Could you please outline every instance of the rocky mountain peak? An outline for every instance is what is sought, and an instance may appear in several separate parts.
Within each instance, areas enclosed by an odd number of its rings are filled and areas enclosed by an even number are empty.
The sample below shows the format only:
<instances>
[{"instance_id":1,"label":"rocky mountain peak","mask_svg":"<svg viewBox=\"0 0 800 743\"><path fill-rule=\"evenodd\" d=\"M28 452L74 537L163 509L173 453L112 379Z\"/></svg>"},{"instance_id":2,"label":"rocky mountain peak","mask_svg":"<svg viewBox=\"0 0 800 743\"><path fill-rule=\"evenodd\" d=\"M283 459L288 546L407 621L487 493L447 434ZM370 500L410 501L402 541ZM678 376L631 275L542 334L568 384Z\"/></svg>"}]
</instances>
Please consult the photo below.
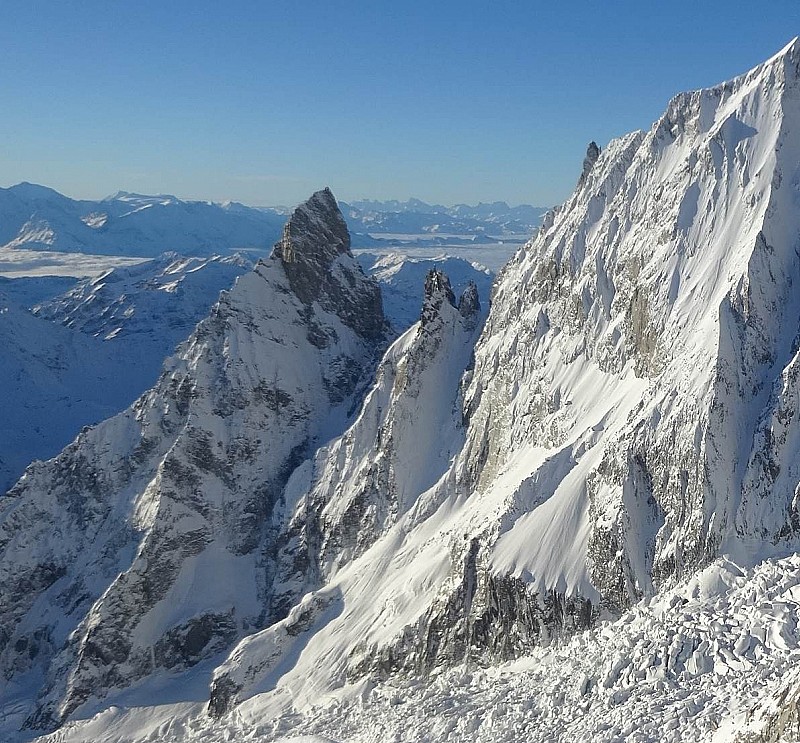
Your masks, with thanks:
<instances>
[{"instance_id":1,"label":"rocky mountain peak","mask_svg":"<svg viewBox=\"0 0 800 743\"><path fill-rule=\"evenodd\" d=\"M469 329L476 327L481 310L479 294L477 286L474 282L470 281L458 301L458 310L466 325Z\"/></svg>"},{"instance_id":2,"label":"rocky mountain peak","mask_svg":"<svg viewBox=\"0 0 800 743\"><path fill-rule=\"evenodd\" d=\"M458 300L458 309L461 315L466 318L476 315L481 309L479 294L476 283L471 280Z\"/></svg>"},{"instance_id":3,"label":"rocky mountain peak","mask_svg":"<svg viewBox=\"0 0 800 743\"><path fill-rule=\"evenodd\" d=\"M599 158L602 149L593 141L591 141L588 146L585 158L584 157L582 172L579 183L583 183Z\"/></svg>"},{"instance_id":4,"label":"rocky mountain peak","mask_svg":"<svg viewBox=\"0 0 800 743\"><path fill-rule=\"evenodd\" d=\"M383 334L385 324L381 295L377 282L367 277L350 251L350 236L346 223L333 194L328 187L317 192L295 209L285 226L281 240L274 246L273 257L279 259L295 295L307 306L317 303L326 311L336 314L350 327L363 337L373 339Z\"/></svg>"},{"instance_id":5,"label":"rocky mountain peak","mask_svg":"<svg viewBox=\"0 0 800 743\"><path fill-rule=\"evenodd\" d=\"M120 690L158 669L187 668L223 649L281 609L273 602L271 556L281 524L284 488L293 470L314 452L316 442L340 433L358 398L358 385L370 375L383 341L384 320L379 285L365 276L349 250L349 235L330 191L318 193L296 210L274 254L238 279L168 362L155 385L134 406L94 428L88 428L56 458L33 466L0 506L0 675L39 674L41 691L28 709L26 726L39 729L56 726L90 698ZM62 606L62 589L76 597L54 628L50 609L38 613L33 605Z\"/></svg>"},{"instance_id":6,"label":"rocky mountain peak","mask_svg":"<svg viewBox=\"0 0 800 743\"><path fill-rule=\"evenodd\" d=\"M345 221L334 196L328 187L314 193L311 197L296 208L285 225L282 238L275 246L275 251L286 265L290 264L324 260L329 264L339 255L348 253L350 249L350 237Z\"/></svg>"},{"instance_id":7,"label":"rocky mountain peak","mask_svg":"<svg viewBox=\"0 0 800 743\"><path fill-rule=\"evenodd\" d=\"M456 299L447 276L437 269L433 269L427 273L425 281L423 303L421 315L421 321L424 326L429 323L440 314L442 306L446 303L452 307L456 307Z\"/></svg>"}]
</instances>

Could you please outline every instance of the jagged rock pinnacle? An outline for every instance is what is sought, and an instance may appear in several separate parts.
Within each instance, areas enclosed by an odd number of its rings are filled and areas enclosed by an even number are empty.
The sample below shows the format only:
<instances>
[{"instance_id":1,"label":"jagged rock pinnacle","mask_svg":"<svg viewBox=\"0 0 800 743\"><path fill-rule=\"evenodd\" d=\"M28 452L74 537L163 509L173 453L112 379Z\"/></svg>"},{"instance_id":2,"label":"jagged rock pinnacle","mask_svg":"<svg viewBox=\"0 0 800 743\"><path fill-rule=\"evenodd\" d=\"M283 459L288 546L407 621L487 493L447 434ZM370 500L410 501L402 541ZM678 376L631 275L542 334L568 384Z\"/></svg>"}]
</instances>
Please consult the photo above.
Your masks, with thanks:
<instances>
[{"instance_id":1,"label":"jagged rock pinnacle","mask_svg":"<svg viewBox=\"0 0 800 743\"><path fill-rule=\"evenodd\" d=\"M586 155L583 161L583 167L581 176L579 180L579 184L584 182L589 173L592 169L600 156L601 148L593 141L591 141L587 149Z\"/></svg>"},{"instance_id":2,"label":"jagged rock pinnacle","mask_svg":"<svg viewBox=\"0 0 800 743\"><path fill-rule=\"evenodd\" d=\"M457 307L460 314L469 326L474 327L481 309L480 301L477 286L473 281L470 281L458 301Z\"/></svg>"},{"instance_id":3,"label":"jagged rock pinnacle","mask_svg":"<svg viewBox=\"0 0 800 743\"><path fill-rule=\"evenodd\" d=\"M448 277L442 272L434 268L429 271L425 279L423 303L421 315L421 321L424 326L438 316L444 302L448 303L454 308L457 304Z\"/></svg>"},{"instance_id":4,"label":"jagged rock pinnacle","mask_svg":"<svg viewBox=\"0 0 800 743\"><path fill-rule=\"evenodd\" d=\"M297 207L285 225L282 238L275 246L275 252L285 265L292 264L325 261L329 263L339 255L348 253L350 248L350 235L337 203L328 187L314 193L308 200Z\"/></svg>"},{"instance_id":5,"label":"jagged rock pinnacle","mask_svg":"<svg viewBox=\"0 0 800 743\"><path fill-rule=\"evenodd\" d=\"M365 276L350 252L350 234L332 191L327 187L317 192L295 209L285 226L282 238L274 247L273 255L280 260L294 294L306 305L317 303L327 311L337 314L344 322L363 337L376 338L382 334L385 325L380 291L377 282Z\"/></svg>"}]
</instances>

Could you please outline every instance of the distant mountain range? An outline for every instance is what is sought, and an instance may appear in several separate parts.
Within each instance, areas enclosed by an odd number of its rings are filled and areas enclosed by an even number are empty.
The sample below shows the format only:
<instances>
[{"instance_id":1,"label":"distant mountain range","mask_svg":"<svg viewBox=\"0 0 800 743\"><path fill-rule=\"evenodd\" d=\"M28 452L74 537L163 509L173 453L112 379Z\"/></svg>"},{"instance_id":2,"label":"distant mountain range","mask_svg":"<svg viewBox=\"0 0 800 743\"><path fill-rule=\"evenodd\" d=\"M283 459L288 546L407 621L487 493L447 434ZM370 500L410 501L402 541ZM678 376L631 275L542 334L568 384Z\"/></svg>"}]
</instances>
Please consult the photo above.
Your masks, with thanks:
<instances>
[{"instance_id":1,"label":"distant mountain range","mask_svg":"<svg viewBox=\"0 0 800 743\"><path fill-rule=\"evenodd\" d=\"M283 207L252 207L234 202L218 203L182 200L170 195L149 196L121 191L100 201L74 200L44 186L22 183L0 191L0 249L25 249L127 256L154 257L170 250L184 255L205 256L242 251L265 253L279 239L288 210ZM412 199L405 202L357 201L342 207L355 246L367 247L386 244L382 236L407 235L412 242L447 244L449 236L457 235L469 242L492 242L510 235L531 236L546 210L529 206L510 207L503 202L445 207Z\"/></svg>"},{"instance_id":2,"label":"distant mountain range","mask_svg":"<svg viewBox=\"0 0 800 743\"><path fill-rule=\"evenodd\" d=\"M122 192L100 201L73 200L50 188L26 183L0 190L0 248L19 248L114 255L153 257L169 250L188 255L204 256L244 249L267 250L278 238L286 217L276 210L260 210L231 202L223 204L180 200L173 196L147 196Z\"/></svg>"},{"instance_id":3,"label":"distant mountain range","mask_svg":"<svg viewBox=\"0 0 800 743\"><path fill-rule=\"evenodd\" d=\"M501 237L512 235L523 235L528 238L542 221L547 208L524 205L513 207L502 201L473 205L460 204L453 206L431 205L417 199L411 199L404 202L363 200L340 204L351 232L356 233L353 244L358 244L360 235L373 233L396 234L466 235Z\"/></svg>"}]
</instances>

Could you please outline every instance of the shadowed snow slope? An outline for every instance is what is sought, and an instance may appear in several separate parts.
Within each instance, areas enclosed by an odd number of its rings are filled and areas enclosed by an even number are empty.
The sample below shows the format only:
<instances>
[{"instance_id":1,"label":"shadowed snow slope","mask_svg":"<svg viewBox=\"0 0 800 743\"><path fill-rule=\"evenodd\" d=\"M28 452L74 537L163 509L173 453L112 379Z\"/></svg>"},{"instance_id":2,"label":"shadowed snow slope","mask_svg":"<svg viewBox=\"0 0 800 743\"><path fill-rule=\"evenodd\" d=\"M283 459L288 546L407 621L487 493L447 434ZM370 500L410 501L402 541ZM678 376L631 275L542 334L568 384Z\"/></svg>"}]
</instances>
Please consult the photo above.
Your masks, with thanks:
<instances>
[{"instance_id":1,"label":"shadowed snow slope","mask_svg":"<svg viewBox=\"0 0 800 743\"><path fill-rule=\"evenodd\" d=\"M237 276L252 268L252 263L240 257L182 258L172 254L131 267L113 269L96 278L82 281L68 291L33 308L35 317L6 296L0 326L4 354L0 371L4 393L3 418L0 428L0 491L4 492L17 480L31 460L54 457L85 425L94 424L124 409L157 381L163 362L207 314L222 289L230 288ZM60 283L52 277L0 281L0 296L17 294L23 301Z\"/></svg>"},{"instance_id":2,"label":"shadowed snow slope","mask_svg":"<svg viewBox=\"0 0 800 743\"><path fill-rule=\"evenodd\" d=\"M173 353L177 345L188 338L197 323L207 316L220 291L231 287L239 276L253 269L253 263L242 256L183 257L170 253L134 266L111 269L94 278L85 279L65 293L34 306L33 311L37 316L69 327L96 338L113 347L117 353L129 357L129 373L137 378L139 395L155 383L165 358Z\"/></svg>"},{"instance_id":3,"label":"shadowed snow slope","mask_svg":"<svg viewBox=\"0 0 800 743\"><path fill-rule=\"evenodd\" d=\"M129 373L127 361L97 340L38 318L8 298L0 286L0 387L3 399L0 420L0 493L11 486L32 459L54 456L78 433L82 426L100 421L126 407L143 389Z\"/></svg>"},{"instance_id":4,"label":"shadowed snow slope","mask_svg":"<svg viewBox=\"0 0 800 743\"><path fill-rule=\"evenodd\" d=\"M162 379L154 425L169 428L173 406L203 406L203 415L176 419L175 427L203 426L185 440L159 436L145 453L148 487L127 489L136 466L118 464L115 509L133 508L134 519L111 518L84 483L76 502L51 483L87 482L85 454L68 469L33 470L12 495L27 505L6 508L4 610L6 677L37 666L25 642L59 646L73 602L85 618L52 664L43 708L57 721L123 677L143 677L156 667L179 668L202 637L213 650L240 641L212 673L208 707L185 697L186 705L157 707L153 689L139 710L84 706L100 715L63 731L62 737L215 741L246 734L272 741L295 731L342 740L733 740L745 723L762 741L796 723L796 687L776 688L798 656L797 600L800 458L800 291L793 285L800 273L800 46L796 39L772 60L727 84L675 97L650 131L631 134L589 152L576 191L499 275L482 331L476 291L470 288L458 303L442 274L429 274L421 320L389 348L353 424L326 447L287 457L280 509L272 488L255 503L225 484L231 459L228 429L206 411L219 388L195 373L187 394L180 375ZM54 520L42 510L56 508L64 524L106 521L115 559L97 558L110 576L130 539L120 525L146 533L132 566L109 584L65 580L74 564L34 549L24 525ZM234 538L261 524L259 561ZM141 411L110 421L138 441ZM256 450L245 471L274 466L268 447ZM181 620L162 601L172 586L181 586ZM312 297L312 285L290 278L286 296ZM212 576L212 563L220 576L215 595L187 576ZM243 598L227 598L232 591L270 609L257 623ZM239 585L267 574L272 581L262 593ZM88 435L58 461L100 444ZM330 222L329 256L339 256L340 235ZM301 330L315 339L316 314L305 314ZM268 424L292 429L294 408ZM60 553L85 538L55 540ZM190 342L185 363L200 365ZM370 321L358 330L369 337L378 326Z\"/></svg>"},{"instance_id":5,"label":"shadowed snow slope","mask_svg":"<svg viewBox=\"0 0 800 743\"><path fill-rule=\"evenodd\" d=\"M159 336L158 341L169 350L186 338L197 323L204 318L221 290L230 288L237 277L253 268L253 263L240 255L204 258L184 257L169 253L136 265L111 269L96 277L82 280L65 293L36 304L33 310L36 315L102 339L124 339L130 341L140 335Z\"/></svg>"}]
</instances>

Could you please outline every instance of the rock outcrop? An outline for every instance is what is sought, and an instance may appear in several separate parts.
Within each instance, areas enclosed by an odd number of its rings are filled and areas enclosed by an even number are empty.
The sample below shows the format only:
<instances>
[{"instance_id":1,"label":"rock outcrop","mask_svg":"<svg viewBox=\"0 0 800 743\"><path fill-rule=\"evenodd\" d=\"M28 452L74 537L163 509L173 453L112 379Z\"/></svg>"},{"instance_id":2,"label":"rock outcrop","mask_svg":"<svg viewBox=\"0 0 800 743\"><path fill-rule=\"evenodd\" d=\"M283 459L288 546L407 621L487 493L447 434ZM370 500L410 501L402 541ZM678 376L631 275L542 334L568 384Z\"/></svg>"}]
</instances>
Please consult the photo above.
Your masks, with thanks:
<instances>
[{"instance_id":1,"label":"rock outcrop","mask_svg":"<svg viewBox=\"0 0 800 743\"><path fill-rule=\"evenodd\" d=\"M285 226L282 238L275 246L274 254L279 259L294 294L309 308L315 303L327 311L336 313L347 326L364 338L379 339L385 331L380 291L377 284L363 282L363 272L350 253L350 236L343 217L330 190L327 188L316 193L295 212Z\"/></svg>"},{"instance_id":2,"label":"rock outcrop","mask_svg":"<svg viewBox=\"0 0 800 743\"><path fill-rule=\"evenodd\" d=\"M583 184L602 153L600 147L593 141L588 145L585 158L584 158L582 166L582 172L579 181L579 185Z\"/></svg>"}]
</instances>

